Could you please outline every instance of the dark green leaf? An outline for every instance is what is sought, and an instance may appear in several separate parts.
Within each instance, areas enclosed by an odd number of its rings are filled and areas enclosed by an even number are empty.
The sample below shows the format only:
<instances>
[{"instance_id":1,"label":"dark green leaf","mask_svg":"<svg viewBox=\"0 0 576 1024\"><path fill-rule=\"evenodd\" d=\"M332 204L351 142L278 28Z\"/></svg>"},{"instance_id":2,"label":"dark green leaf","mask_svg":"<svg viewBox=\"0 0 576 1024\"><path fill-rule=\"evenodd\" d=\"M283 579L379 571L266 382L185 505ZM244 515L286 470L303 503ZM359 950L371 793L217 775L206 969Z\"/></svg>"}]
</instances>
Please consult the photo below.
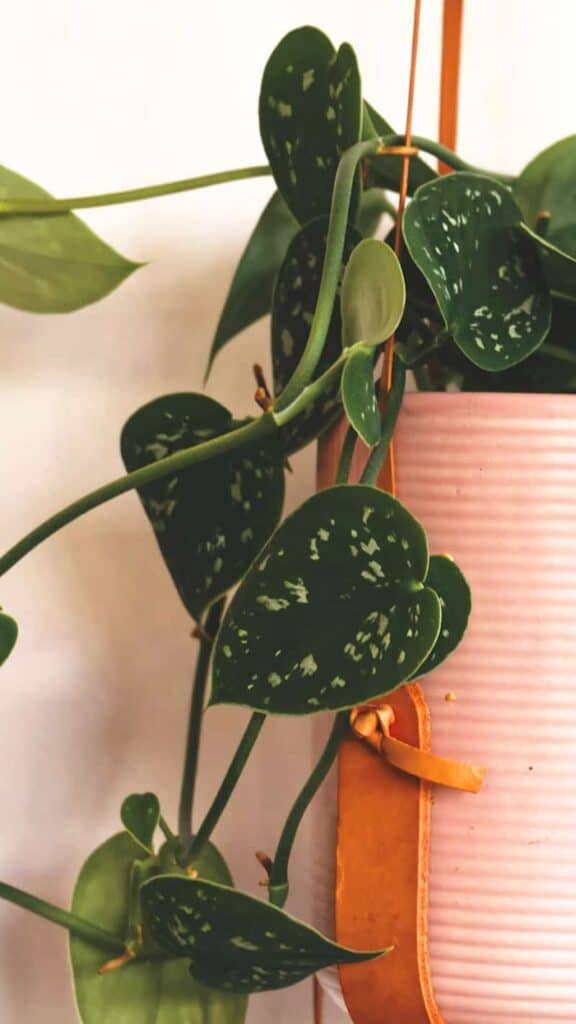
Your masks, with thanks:
<instances>
[{"instance_id":1,"label":"dark green leaf","mask_svg":"<svg viewBox=\"0 0 576 1024\"><path fill-rule=\"evenodd\" d=\"M547 279L551 288L560 293L576 298L576 255L572 255L562 247L566 245L570 248L576 249L576 224L572 232L570 228L558 231L553 242L547 234L543 235L523 224L522 229L536 244L540 249Z\"/></svg>"},{"instance_id":2,"label":"dark green leaf","mask_svg":"<svg viewBox=\"0 0 576 1024\"><path fill-rule=\"evenodd\" d=\"M146 486L139 493L161 551L184 605L195 619L199 619L206 608L238 582L276 525L281 515L284 492L282 456L275 437L257 447L244 448L200 464ZM131 471L176 452L229 432L237 425L226 408L202 394L184 393L162 397L144 406L129 419L122 432L121 449L126 468Z\"/></svg>"},{"instance_id":3,"label":"dark green leaf","mask_svg":"<svg viewBox=\"0 0 576 1024\"><path fill-rule=\"evenodd\" d=\"M270 311L275 279L289 244L298 228L297 224L280 194L276 192L265 208L250 238L238 264L218 325L211 349L206 377L210 371L213 361L220 350L237 334Z\"/></svg>"},{"instance_id":4,"label":"dark green leaf","mask_svg":"<svg viewBox=\"0 0 576 1024\"><path fill-rule=\"evenodd\" d=\"M50 215L0 216L0 302L19 309L36 313L65 313L81 308L106 296L140 265L126 260L97 237L82 221L72 214ZM51 198L42 188L4 167L0 167L0 199L28 199Z\"/></svg>"},{"instance_id":5,"label":"dark green leaf","mask_svg":"<svg viewBox=\"0 0 576 1024\"><path fill-rule=\"evenodd\" d=\"M394 251L385 243L375 239L365 239L356 246L348 260L341 287L341 305L344 346L350 346L359 341L369 345L377 345L385 341L393 334L401 319L406 297L403 273Z\"/></svg>"},{"instance_id":6,"label":"dark green leaf","mask_svg":"<svg viewBox=\"0 0 576 1024\"><path fill-rule=\"evenodd\" d=\"M146 883L142 890L142 901L146 919L158 944L171 953L191 959L190 971L200 981L217 989L247 993L283 988L296 983L325 966L340 963L358 963L373 959L389 951L357 952L339 946L277 907L218 884L161 876Z\"/></svg>"},{"instance_id":7,"label":"dark green leaf","mask_svg":"<svg viewBox=\"0 0 576 1024\"><path fill-rule=\"evenodd\" d=\"M160 817L160 804L157 796L153 793L131 794L123 802L121 809L121 819L124 826L136 842L148 853L153 854L153 839Z\"/></svg>"},{"instance_id":8,"label":"dark green leaf","mask_svg":"<svg viewBox=\"0 0 576 1024\"><path fill-rule=\"evenodd\" d=\"M312 221L300 230L291 243L279 273L274 294L272 313L272 355L275 395L279 394L287 384L300 360L308 339L318 296L326 246L328 219L322 218ZM318 401L309 404L304 412L282 429L282 443L288 454L302 448L331 424L338 415L340 408L337 382ZM315 379L337 360L342 350L342 327L339 302L334 307L323 353L315 372ZM353 248L362 239L354 229L348 229L342 261L344 266Z\"/></svg>"},{"instance_id":9,"label":"dark green leaf","mask_svg":"<svg viewBox=\"0 0 576 1024\"><path fill-rule=\"evenodd\" d=\"M138 959L127 967L102 975L97 974L105 957L100 949L82 940L71 938L70 949L77 1005L83 1024L243 1024L246 1011L246 998L207 989L189 976L186 964L182 959L151 962ZM133 863L142 861L143 851L125 832L109 839L90 856L81 870L75 889L72 904L73 912L117 934L125 935L128 929L130 877ZM229 875L226 870L222 876L212 847L207 846L204 864L197 864L206 875L229 884Z\"/></svg>"},{"instance_id":10,"label":"dark green leaf","mask_svg":"<svg viewBox=\"0 0 576 1024\"><path fill-rule=\"evenodd\" d=\"M18 627L16 621L10 616L0 610L0 666L4 663L11 653L15 645L18 634Z\"/></svg>"},{"instance_id":11,"label":"dark green leaf","mask_svg":"<svg viewBox=\"0 0 576 1024\"><path fill-rule=\"evenodd\" d=\"M370 345L359 348L347 359L341 379L341 390L344 409L350 423L367 446L372 447L379 442L381 434L381 420L375 391L374 370L375 351Z\"/></svg>"},{"instance_id":12,"label":"dark green leaf","mask_svg":"<svg viewBox=\"0 0 576 1024\"><path fill-rule=\"evenodd\" d=\"M513 191L527 224L532 228L536 227L542 214L549 217L547 235L549 240L555 242L558 232L569 229L571 233L572 247L566 245L560 246L576 257L576 134L554 144L542 152L531 161L514 182ZM568 235L563 240L568 243Z\"/></svg>"},{"instance_id":13,"label":"dark green leaf","mask_svg":"<svg viewBox=\"0 0 576 1024\"><path fill-rule=\"evenodd\" d=\"M355 55L349 44L343 44L337 54L328 38L316 28L302 27L286 35L273 52L264 70L259 103L261 137L278 187L295 217L303 224L314 218L329 214L334 179L340 157L343 152L359 140L361 123L361 84ZM355 210L350 215L353 220Z\"/></svg>"},{"instance_id":14,"label":"dark green leaf","mask_svg":"<svg viewBox=\"0 0 576 1024\"><path fill-rule=\"evenodd\" d=\"M428 570L428 548L423 528L392 496L368 486L337 486L318 493L286 519L249 571L230 606L218 636L213 667L212 704L233 703L272 713L303 714L350 707L392 690L413 674L431 651L440 630L441 609L437 595L423 584Z\"/></svg>"},{"instance_id":15,"label":"dark green leaf","mask_svg":"<svg viewBox=\"0 0 576 1024\"><path fill-rule=\"evenodd\" d=\"M491 371L506 369L522 361L541 344L549 330L551 305L537 247L521 230L522 216L508 189L492 179L470 173L453 173L421 187L409 206L404 217L404 235L410 254L425 276L435 296L447 326L455 341L468 358L479 367Z\"/></svg>"},{"instance_id":16,"label":"dark green leaf","mask_svg":"<svg viewBox=\"0 0 576 1024\"><path fill-rule=\"evenodd\" d=\"M398 192L400 188L403 159L397 156L373 156L368 159L367 164L366 188L376 186ZM362 133L362 137L367 140L376 136L380 137L395 134L394 130L389 124L368 102L364 102ZM410 164L408 194L411 195L421 185L436 178L437 174L428 164L419 157L411 157Z\"/></svg>"},{"instance_id":17,"label":"dark green leaf","mask_svg":"<svg viewBox=\"0 0 576 1024\"><path fill-rule=\"evenodd\" d=\"M442 609L442 620L441 629L435 645L431 652L414 676L423 676L428 674L444 661L460 642L466 630L471 609L471 593L466 579L451 557L446 555L436 555L431 557L426 582L428 586L434 590L439 597Z\"/></svg>"}]
</instances>

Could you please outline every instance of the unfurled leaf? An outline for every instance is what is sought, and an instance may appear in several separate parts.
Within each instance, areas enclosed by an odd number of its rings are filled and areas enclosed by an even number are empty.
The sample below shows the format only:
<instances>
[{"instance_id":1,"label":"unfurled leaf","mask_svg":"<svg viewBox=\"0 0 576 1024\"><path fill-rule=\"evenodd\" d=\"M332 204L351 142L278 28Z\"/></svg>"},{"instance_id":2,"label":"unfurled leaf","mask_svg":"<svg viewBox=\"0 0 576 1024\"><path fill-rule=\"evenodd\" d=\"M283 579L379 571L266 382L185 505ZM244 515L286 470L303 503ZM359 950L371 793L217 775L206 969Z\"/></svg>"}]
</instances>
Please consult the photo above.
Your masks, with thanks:
<instances>
[{"instance_id":1,"label":"unfurled leaf","mask_svg":"<svg viewBox=\"0 0 576 1024\"><path fill-rule=\"evenodd\" d=\"M372 447L379 442L381 434L381 420L375 391L374 370L375 351L372 346L364 346L355 350L346 362L341 380L341 390L343 406L348 420L365 444Z\"/></svg>"},{"instance_id":2,"label":"unfurled leaf","mask_svg":"<svg viewBox=\"0 0 576 1024\"><path fill-rule=\"evenodd\" d=\"M337 945L277 907L246 894L214 883L161 876L146 883L142 890L142 901L146 920L157 943L169 953L189 958L191 974L205 984L224 991L248 993L287 987L332 964L358 963L373 959L388 951L359 952Z\"/></svg>"},{"instance_id":3,"label":"unfurled leaf","mask_svg":"<svg viewBox=\"0 0 576 1024\"><path fill-rule=\"evenodd\" d=\"M206 377L218 352L236 335L270 311L275 279L289 244L298 229L298 225L280 194L276 192L266 206L250 238L238 264L218 325L211 349Z\"/></svg>"},{"instance_id":4,"label":"unfurled leaf","mask_svg":"<svg viewBox=\"0 0 576 1024\"><path fill-rule=\"evenodd\" d=\"M160 804L157 796L153 793L131 794L123 802L120 814L123 825L135 841L148 853L153 854L153 839L160 817Z\"/></svg>"},{"instance_id":5,"label":"unfurled leaf","mask_svg":"<svg viewBox=\"0 0 576 1024\"><path fill-rule=\"evenodd\" d=\"M367 171L365 183L366 189L374 186L399 192L401 183L403 158L399 156L372 156L366 161ZM382 137L395 134L393 129L390 125L368 102L364 102L363 109L362 138L367 140L376 136ZM409 196L420 186L437 177L436 172L423 160L419 157L412 157L410 161L408 191Z\"/></svg>"},{"instance_id":6,"label":"unfurled leaf","mask_svg":"<svg viewBox=\"0 0 576 1024\"><path fill-rule=\"evenodd\" d=\"M368 486L335 486L312 497L283 523L246 576L228 610L218 636L214 659L211 704L234 703L267 712L299 715L350 707L395 689L418 669L437 641L442 611L436 594L423 584L428 570L428 548L423 528L392 496Z\"/></svg>"},{"instance_id":7,"label":"unfurled leaf","mask_svg":"<svg viewBox=\"0 0 576 1024\"><path fill-rule=\"evenodd\" d=\"M152 961L137 960L123 968L101 975L97 972L107 957L102 950L83 940L71 938L70 949L77 1005L83 1024L209 1024L243 1024L246 1011L246 998L239 996L216 992L201 985L190 976L185 961L176 958ZM74 892L72 907L74 913L116 934L125 936L128 928L131 869L135 863L142 863L143 851L125 832L109 839L90 856L82 868ZM200 866L208 876L228 884L229 874L213 874L214 860L207 848L209 864Z\"/></svg>"},{"instance_id":8,"label":"unfurled leaf","mask_svg":"<svg viewBox=\"0 0 576 1024\"><path fill-rule=\"evenodd\" d=\"M16 643L18 632L18 626L15 620L10 616L0 610L0 666L7 660L13 649Z\"/></svg>"},{"instance_id":9,"label":"unfurled leaf","mask_svg":"<svg viewBox=\"0 0 576 1024\"><path fill-rule=\"evenodd\" d=\"M423 186L407 208L404 220L404 235L409 252L429 283L446 324L456 343L469 359L479 367L491 371L506 369L522 361L542 343L550 328L551 304L537 246L521 229L522 215L508 189L490 178L468 173L454 173Z\"/></svg>"},{"instance_id":10,"label":"unfurled leaf","mask_svg":"<svg viewBox=\"0 0 576 1024\"><path fill-rule=\"evenodd\" d=\"M284 492L284 478L282 456L277 439L273 437L255 447L243 448L165 477L141 489L139 493L161 551L184 605L196 621L211 603L238 582L275 527L281 515ZM144 406L129 419L122 432L121 449L126 468L131 471L176 452L229 432L238 425L224 406L201 394L183 393L162 397Z\"/></svg>"},{"instance_id":11,"label":"unfurled leaf","mask_svg":"<svg viewBox=\"0 0 576 1024\"><path fill-rule=\"evenodd\" d=\"M329 39L320 31L311 27L302 27L293 31L283 38L270 57L264 71L259 104L261 137L278 187L295 217L303 224L316 217L328 215L336 170L342 153L359 140L361 124L361 83L355 55L349 44L343 44L337 53ZM355 212L353 203L350 218L354 217Z\"/></svg>"},{"instance_id":12,"label":"unfurled leaf","mask_svg":"<svg viewBox=\"0 0 576 1024\"><path fill-rule=\"evenodd\" d=\"M444 555L436 555L431 557L425 584L433 589L439 597L442 609L442 620L440 632L434 648L414 675L418 677L427 675L446 659L459 644L466 630L471 609L471 595L469 586L463 574L450 556Z\"/></svg>"},{"instance_id":13,"label":"unfurled leaf","mask_svg":"<svg viewBox=\"0 0 576 1024\"><path fill-rule=\"evenodd\" d=\"M365 239L355 247L348 260L341 287L341 306L344 346L350 346L357 342L362 342L368 345L377 345L385 341L393 334L401 319L404 308L406 293L404 279L400 264L393 250L385 243L375 239Z\"/></svg>"},{"instance_id":14,"label":"unfurled leaf","mask_svg":"<svg viewBox=\"0 0 576 1024\"><path fill-rule=\"evenodd\" d=\"M275 395L279 394L287 384L300 360L308 339L318 297L326 247L328 219L322 218L311 222L301 229L291 242L277 279L272 308L272 355ZM340 408L337 382L316 402L310 403L302 414L282 428L282 443L288 454L302 448L331 424L337 416ZM323 352L315 373L315 379L339 358L342 350L342 326L339 302L335 302ZM357 232L350 228L347 233L343 257L344 267L354 247L361 239Z\"/></svg>"},{"instance_id":15,"label":"unfurled leaf","mask_svg":"<svg viewBox=\"0 0 576 1024\"><path fill-rule=\"evenodd\" d=\"M35 313L64 313L79 309L101 299L115 288L140 265L126 260L101 240L74 214L36 215L0 215L0 302L19 309ZM51 199L48 193L27 179L4 167L0 167L0 199Z\"/></svg>"}]
</instances>

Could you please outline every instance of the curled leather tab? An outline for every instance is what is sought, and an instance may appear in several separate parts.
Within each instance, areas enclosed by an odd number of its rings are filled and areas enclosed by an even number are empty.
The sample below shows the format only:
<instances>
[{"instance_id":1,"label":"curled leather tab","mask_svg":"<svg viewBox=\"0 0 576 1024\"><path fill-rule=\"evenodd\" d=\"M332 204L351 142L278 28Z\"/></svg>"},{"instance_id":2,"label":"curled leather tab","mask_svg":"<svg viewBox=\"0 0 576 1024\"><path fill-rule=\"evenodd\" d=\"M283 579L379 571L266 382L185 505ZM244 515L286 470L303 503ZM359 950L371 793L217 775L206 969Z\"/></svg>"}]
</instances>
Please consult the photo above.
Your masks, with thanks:
<instances>
[{"instance_id":1,"label":"curled leather tab","mask_svg":"<svg viewBox=\"0 0 576 1024\"><path fill-rule=\"evenodd\" d=\"M485 772L482 768L435 755L429 751L414 746L392 736L389 731L395 720L395 713L390 704L383 702L373 702L351 710L350 723L353 733L368 744L379 754L383 756L396 768L423 780L463 791L474 793L479 792L485 777Z\"/></svg>"}]
</instances>

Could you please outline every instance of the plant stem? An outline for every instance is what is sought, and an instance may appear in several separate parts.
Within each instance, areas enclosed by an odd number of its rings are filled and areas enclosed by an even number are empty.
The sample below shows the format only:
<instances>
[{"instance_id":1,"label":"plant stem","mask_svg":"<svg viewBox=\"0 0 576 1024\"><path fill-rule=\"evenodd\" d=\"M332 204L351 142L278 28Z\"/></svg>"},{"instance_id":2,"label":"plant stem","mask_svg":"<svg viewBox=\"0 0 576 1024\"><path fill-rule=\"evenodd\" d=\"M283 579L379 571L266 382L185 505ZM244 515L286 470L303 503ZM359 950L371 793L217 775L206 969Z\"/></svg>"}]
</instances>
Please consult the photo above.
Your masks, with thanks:
<instances>
[{"instance_id":1,"label":"plant stem","mask_svg":"<svg viewBox=\"0 0 576 1024\"><path fill-rule=\"evenodd\" d=\"M576 352L571 351L553 343L544 342L534 354L548 356L563 361L572 365L576 365Z\"/></svg>"},{"instance_id":2,"label":"plant stem","mask_svg":"<svg viewBox=\"0 0 576 1024\"><path fill-rule=\"evenodd\" d=\"M27 892L4 883L0 882L0 897L49 921L66 929L73 935L109 951L120 953L124 950L124 942L122 938L54 905L34 896Z\"/></svg>"},{"instance_id":3,"label":"plant stem","mask_svg":"<svg viewBox=\"0 0 576 1024\"><path fill-rule=\"evenodd\" d=\"M348 711L341 711L335 717L333 726L325 747L314 769L299 794L291 809L281 834L274 857L268 885L270 902L279 907L285 904L289 889L288 876L289 859L300 823L308 807L332 766L348 724Z\"/></svg>"},{"instance_id":4,"label":"plant stem","mask_svg":"<svg viewBox=\"0 0 576 1024\"><path fill-rule=\"evenodd\" d=\"M478 168L463 159L451 150L437 142L424 137L413 135L411 139L412 145L425 152L438 158L456 171L465 171L493 178L504 184L512 184L515 180L515 176ZM390 143L386 140L387 145L394 145L401 144L404 140L404 136L396 136L397 142Z\"/></svg>"},{"instance_id":5,"label":"plant stem","mask_svg":"<svg viewBox=\"0 0 576 1024\"><path fill-rule=\"evenodd\" d=\"M340 375L347 360L363 343L360 342L344 349L336 361L316 379L307 384L291 404L278 411L276 407L272 411L275 421L279 427L284 425L292 420L298 415L312 402L319 398L324 391L333 383L335 378Z\"/></svg>"},{"instance_id":6,"label":"plant stem","mask_svg":"<svg viewBox=\"0 0 576 1024\"><path fill-rule=\"evenodd\" d=\"M185 864L190 864L201 851L203 847L210 837L222 814L239 779L264 723L266 716L260 712L254 712L251 717L225 776L209 809L198 831L185 851L183 858Z\"/></svg>"},{"instance_id":7,"label":"plant stem","mask_svg":"<svg viewBox=\"0 0 576 1024\"><path fill-rule=\"evenodd\" d=\"M87 512L128 491L142 487L169 474L178 472L191 466L264 438L276 431L276 425L272 416L267 414L256 420L229 433L175 453L106 484L77 500L46 520L28 534L0 558L0 576L41 543L65 526Z\"/></svg>"},{"instance_id":8,"label":"plant stem","mask_svg":"<svg viewBox=\"0 0 576 1024\"><path fill-rule=\"evenodd\" d=\"M406 372L404 367L399 360L395 358L393 368L392 387L386 405L385 414L382 426L382 437L370 454L360 480L362 484L374 485L377 480L381 467L387 455L404 394Z\"/></svg>"},{"instance_id":9,"label":"plant stem","mask_svg":"<svg viewBox=\"0 0 576 1024\"><path fill-rule=\"evenodd\" d=\"M167 841L172 841L176 839L176 837L172 831L164 818L161 815L158 823L159 827Z\"/></svg>"},{"instance_id":10,"label":"plant stem","mask_svg":"<svg viewBox=\"0 0 576 1024\"><path fill-rule=\"evenodd\" d=\"M358 437L354 428L350 425L347 430L343 443L340 455L335 484L346 484L349 478L352 461Z\"/></svg>"},{"instance_id":11,"label":"plant stem","mask_svg":"<svg viewBox=\"0 0 576 1024\"><path fill-rule=\"evenodd\" d=\"M95 208L127 203L194 190L222 183L269 175L272 171L267 164L214 173L157 185L91 196L56 199L0 199L0 215L17 215L58 214L76 209Z\"/></svg>"},{"instance_id":12,"label":"plant stem","mask_svg":"<svg viewBox=\"0 0 576 1024\"><path fill-rule=\"evenodd\" d=\"M191 700L186 747L178 815L178 830L180 842L187 848L192 840L192 811L199 756L200 738L212 644L219 627L226 598L222 598L211 607L203 624L204 630L200 640L200 647L195 672Z\"/></svg>"}]
</instances>

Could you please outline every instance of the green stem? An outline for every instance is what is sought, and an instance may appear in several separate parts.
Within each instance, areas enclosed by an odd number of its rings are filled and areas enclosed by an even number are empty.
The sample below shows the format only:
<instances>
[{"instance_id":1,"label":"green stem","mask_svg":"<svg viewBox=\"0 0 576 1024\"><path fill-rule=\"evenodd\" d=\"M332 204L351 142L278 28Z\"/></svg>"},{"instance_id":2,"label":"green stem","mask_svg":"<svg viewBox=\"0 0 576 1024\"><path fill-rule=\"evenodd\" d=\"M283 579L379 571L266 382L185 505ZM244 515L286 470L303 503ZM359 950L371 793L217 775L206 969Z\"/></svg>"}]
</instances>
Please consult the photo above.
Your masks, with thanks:
<instances>
[{"instance_id":1,"label":"green stem","mask_svg":"<svg viewBox=\"0 0 576 1024\"><path fill-rule=\"evenodd\" d=\"M164 836L167 841L173 841L177 838L172 831L164 818L160 816L158 824Z\"/></svg>"},{"instance_id":2,"label":"green stem","mask_svg":"<svg viewBox=\"0 0 576 1024\"><path fill-rule=\"evenodd\" d=\"M421 136L412 136L412 145L421 150L436 157L457 171L465 171L493 178L504 184L512 184L515 180L515 176L500 173L479 168L463 159L451 150L437 142ZM386 139L386 145L398 145L404 143L404 136L396 136L396 141L391 143Z\"/></svg>"},{"instance_id":3,"label":"green stem","mask_svg":"<svg viewBox=\"0 0 576 1024\"><path fill-rule=\"evenodd\" d=\"M200 641L200 646L193 683L189 720L178 816L178 826L179 838L186 849L192 840L192 811L199 756L200 739L213 638L218 631L225 602L223 597L211 607L204 622L204 631Z\"/></svg>"},{"instance_id":4,"label":"green stem","mask_svg":"<svg viewBox=\"0 0 576 1024\"><path fill-rule=\"evenodd\" d=\"M320 376L306 385L297 397L288 406L284 406L279 410L275 407L272 412L275 422L280 427L291 421L298 415L312 402L317 400L330 386L341 373L347 360L362 343L356 343L348 348L344 349L336 361Z\"/></svg>"},{"instance_id":5,"label":"green stem","mask_svg":"<svg viewBox=\"0 0 576 1024\"><path fill-rule=\"evenodd\" d=\"M0 199L0 215L16 215L57 214L73 210L108 206L127 203L189 191L223 183L257 177L271 174L271 168L265 165L254 166L209 174L162 184L127 190L90 196L56 199Z\"/></svg>"},{"instance_id":6,"label":"green stem","mask_svg":"<svg viewBox=\"0 0 576 1024\"><path fill-rule=\"evenodd\" d=\"M210 837L222 814L239 779L264 723L266 716L260 712L254 712L251 717L226 774L214 799L199 829L184 854L184 862L189 865L201 851L203 847Z\"/></svg>"},{"instance_id":7,"label":"green stem","mask_svg":"<svg viewBox=\"0 0 576 1024\"><path fill-rule=\"evenodd\" d=\"M270 902L279 907L284 906L289 891L288 874L289 860L298 829L306 811L329 771L337 754L342 739L347 728L348 712L344 711L337 714L327 743L314 769L299 794L291 809L281 834L274 857L268 885Z\"/></svg>"},{"instance_id":8,"label":"green stem","mask_svg":"<svg viewBox=\"0 0 576 1024\"><path fill-rule=\"evenodd\" d=\"M180 472L184 469L262 439L275 432L277 428L273 418L269 413L255 421L228 433L192 447L184 449L106 484L79 499L58 512L35 528L0 558L0 576L41 543L65 526L87 512L128 491L142 487L169 474Z\"/></svg>"},{"instance_id":9,"label":"green stem","mask_svg":"<svg viewBox=\"0 0 576 1024\"><path fill-rule=\"evenodd\" d=\"M572 365L576 365L576 352L573 352L553 343L544 342L534 354L537 355L545 355L563 361Z\"/></svg>"},{"instance_id":10,"label":"green stem","mask_svg":"<svg viewBox=\"0 0 576 1024\"><path fill-rule=\"evenodd\" d=\"M358 437L354 428L350 425L347 430L343 443L340 455L336 479L336 484L346 484L349 478L352 461Z\"/></svg>"},{"instance_id":11,"label":"green stem","mask_svg":"<svg viewBox=\"0 0 576 1024\"><path fill-rule=\"evenodd\" d=\"M381 439L372 451L369 457L364 470L359 483L372 485L376 483L381 467L387 455L404 394L406 372L404 367L399 360L394 360L392 387L387 401L382 429Z\"/></svg>"},{"instance_id":12,"label":"green stem","mask_svg":"<svg viewBox=\"0 0 576 1024\"><path fill-rule=\"evenodd\" d=\"M4 883L0 882L0 897L10 902L68 930L74 936L85 940L106 950L116 953L121 953L124 949L124 942L122 938L54 905L34 896L27 892Z\"/></svg>"}]
</instances>

